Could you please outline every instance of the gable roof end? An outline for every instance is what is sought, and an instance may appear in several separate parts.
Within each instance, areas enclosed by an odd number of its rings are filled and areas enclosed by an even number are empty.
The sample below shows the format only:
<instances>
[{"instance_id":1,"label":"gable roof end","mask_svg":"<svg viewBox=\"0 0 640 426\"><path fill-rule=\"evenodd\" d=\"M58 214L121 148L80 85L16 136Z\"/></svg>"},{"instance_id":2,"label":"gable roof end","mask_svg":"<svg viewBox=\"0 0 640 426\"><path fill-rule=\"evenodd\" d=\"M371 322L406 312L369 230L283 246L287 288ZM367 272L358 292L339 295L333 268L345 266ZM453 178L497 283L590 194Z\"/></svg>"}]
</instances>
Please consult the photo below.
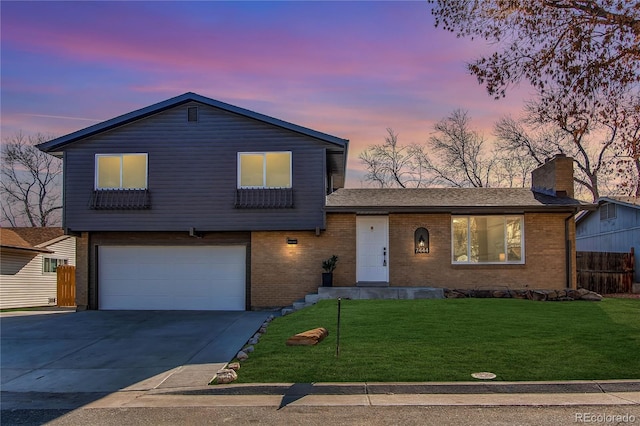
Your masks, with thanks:
<instances>
[{"instance_id":1,"label":"gable roof end","mask_svg":"<svg viewBox=\"0 0 640 426\"><path fill-rule=\"evenodd\" d=\"M117 117L41 144L37 145L40 150L60 157L62 149L67 145L85 138L116 128L188 102L194 101L276 126L327 142L346 149L348 145L348 140L340 138L297 125L262 114L199 95L191 91L181 95Z\"/></svg>"},{"instance_id":2,"label":"gable roof end","mask_svg":"<svg viewBox=\"0 0 640 426\"><path fill-rule=\"evenodd\" d=\"M620 205L636 209L640 209L640 197L622 196L606 196L598 198L594 208L590 209L582 214L578 215L576 218L576 223L580 223L588 216L593 212L597 211L601 205L607 203L611 203Z\"/></svg>"}]
</instances>

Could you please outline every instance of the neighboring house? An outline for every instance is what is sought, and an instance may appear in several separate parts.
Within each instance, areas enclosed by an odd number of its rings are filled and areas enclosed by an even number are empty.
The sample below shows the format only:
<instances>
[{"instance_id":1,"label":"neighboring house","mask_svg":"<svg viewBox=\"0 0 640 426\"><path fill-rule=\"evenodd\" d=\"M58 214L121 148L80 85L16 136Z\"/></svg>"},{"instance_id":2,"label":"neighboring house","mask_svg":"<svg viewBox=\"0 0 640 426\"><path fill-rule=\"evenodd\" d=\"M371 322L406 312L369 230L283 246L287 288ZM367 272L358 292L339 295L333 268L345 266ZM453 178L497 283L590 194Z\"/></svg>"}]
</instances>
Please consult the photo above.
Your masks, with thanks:
<instances>
[{"instance_id":1,"label":"neighboring house","mask_svg":"<svg viewBox=\"0 0 640 426\"><path fill-rule=\"evenodd\" d=\"M576 247L578 251L608 252L619 253L629 253L633 246L635 254L634 282L640 282L640 199L636 197L624 197L612 196L599 198L597 202L597 209L593 211L585 211L579 215L576 221Z\"/></svg>"},{"instance_id":2,"label":"neighboring house","mask_svg":"<svg viewBox=\"0 0 640 426\"><path fill-rule=\"evenodd\" d=\"M41 144L40 149L64 159L64 202L63 225L67 233L78 236L76 293L79 309L169 309L238 310L285 306L317 289L321 281L321 262L336 253L339 257L334 286L373 285L454 287L575 288L574 215L585 206L573 199L573 170L571 158L557 157L533 173L536 189L500 189L360 190L344 189L348 141L192 93L188 93Z\"/></svg>"},{"instance_id":3,"label":"neighboring house","mask_svg":"<svg viewBox=\"0 0 640 426\"><path fill-rule=\"evenodd\" d=\"M45 306L55 306L57 302L57 277L56 270L59 265L75 265L75 238L65 235L62 228L45 228L30 227L26 228L0 228L0 309Z\"/></svg>"}]
</instances>

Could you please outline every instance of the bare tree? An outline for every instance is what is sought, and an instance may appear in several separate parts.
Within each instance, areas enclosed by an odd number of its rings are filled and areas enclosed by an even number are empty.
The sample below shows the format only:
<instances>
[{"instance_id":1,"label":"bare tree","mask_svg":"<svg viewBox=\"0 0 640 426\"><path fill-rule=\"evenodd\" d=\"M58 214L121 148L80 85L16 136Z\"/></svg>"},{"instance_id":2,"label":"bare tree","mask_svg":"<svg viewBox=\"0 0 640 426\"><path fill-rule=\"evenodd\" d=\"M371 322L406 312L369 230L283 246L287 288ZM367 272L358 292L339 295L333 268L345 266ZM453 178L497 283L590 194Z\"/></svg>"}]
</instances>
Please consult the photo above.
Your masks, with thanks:
<instances>
[{"instance_id":1,"label":"bare tree","mask_svg":"<svg viewBox=\"0 0 640 426\"><path fill-rule=\"evenodd\" d=\"M497 122L494 129L497 140L497 148L515 158L529 158L536 167L555 154L563 153L573 157L576 168L574 179L578 185L577 192L582 188L588 192L591 199L595 201L599 197L602 185L609 186L607 180L611 174L606 169L618 161L619 156L613 148L614 144L618 139L619 122L610 116L596 120L597 116L587 111L570 114L565 111L560 111L545 107L539 102L531 102L527 105L525 118L518 121L510 117L504 117Z\"/></svg>"},{"instance_id":2,"label":"bare tree","mask_svg":"<svg viewBox=\"0 0 640 426\"><path fill-rule=\"evenodd\" d=\"M38 134L28 137L20 132L4 140L1 152L2 164L0 171L0 185L2 221L12 226L30 226L35 227L60 226L61 222L62 196L61 191L62 161L37 149L35 145L53 138L46 135Z\"/></svg>"},{"instance_id":3,"label":"bare tree","mask_svg":"<svg viewBox=\"0 0 640 426\"><path fill-rule=\"evenodd\" d=\"M359 156L360 161L364 164L366 171L365 179L372 182L380 187L418 187L425 186L427 179L427 167L421 160L423 156L423 147L413 144L401 147L398 142L398 135L391 128L387 128L387 135L383 144L369 146L366 151L362 152Z\"/></svg>"},{"instance_id":4,"label":"bare tree","mask_svg":"<svg viewBox=\"0 0 640 426\"><path fill-rule=\"evenodd\" d=\"M640 108L640 1L600 0L493 0L479 1L457 0L429 0L436 5L432 9L436 26L463 36L480 37L490 42L497 50L474 60L468 66L469 70L494 98L504 97L510 87L524 81L532 85L537 92L535 103L540 113L538 118L546 124L551 123L564 132L565 137L577 144L571 151L582 157L582 172L585 176L584 183L594 195L599 194L596 170L603 176L606 161L597 154L614 151L617 160L631 162L618 169L620 185L630 189L635 185L635 193L640 195L640 190L634 182L640 181L640 145L637 122ZM593 123L600 123L599 129L608 134L599 141L603 145L594 148L596 158L587 162L588 155L594 155L585 151L585 139L593 134Z\"/></svg>"},{"instance_id":5,"label":"bare tree","mask_svg":"<svg viewBox=\"0 0 640 426\"><path fill-rule=\"evenodd\" d=\"M470 128L470 119L467 112L462 110L455 110L451 115L435 124L433 136L423 145L417 144L399 145L398 136L392 129L387 129L388 134L384 144L371 146L359 156L367 172L366 179L381 187L420 187L437 186L460 187L478 187L495 186L500 184L499 177L494 170L495 166L512 167L509 163L487 150L483 137ZM514 176L519 172L513 171L505 172L505 176ZM515 176L510 183L515 182Z\"/></svg>"},{"instance_id":6,"label":"bare tree","mask_svg":"<svg viewBox=\"0 0 640 426\"><path fill-rule=\"evenodd\" d=\"M609 173L614 175L618 192L636 197L640 197L640 96L628 100L626 108L622 108L616 116L616 123L620 128L618 140L616 140L618 158L615 164L609 169Z\"/></svg>"},{"instance_id":7,"label":"bare tree","mask_svg":"<svg viewBox=\"0 0 640 426\"><path fill-rule=\"evenodd\" d=\"M527 81L542 93L552 86L563 90L548 93L544 102L562 103L588 99L595 100L601 92L623 93L640 81L640 1L602 0L490 0L480 1L458 0L428 0L436 4L432 10L436 25L462 36L478 36L499 47L498 51L476 60L469 65L469 69L487 89L492 96L503 97L508 87L521 81Z\"/></svg>"},{"instance_id":8,"label":"bare tree","mask_svg":"<svg viewBox=\"0 0 640 426\"><path fill-rule=\"evenodd\" d=\"M429 160L430 170L435 176L437 184L456 187L486 187L491 186L490 181L492 170L496 163L495 157L486 153L484 138L478 133L470 128L470 119L466 110L457 109L449 116L434 125L435 133L429 140L430 151L438 160Z\"/></svg>"}]
</instances>

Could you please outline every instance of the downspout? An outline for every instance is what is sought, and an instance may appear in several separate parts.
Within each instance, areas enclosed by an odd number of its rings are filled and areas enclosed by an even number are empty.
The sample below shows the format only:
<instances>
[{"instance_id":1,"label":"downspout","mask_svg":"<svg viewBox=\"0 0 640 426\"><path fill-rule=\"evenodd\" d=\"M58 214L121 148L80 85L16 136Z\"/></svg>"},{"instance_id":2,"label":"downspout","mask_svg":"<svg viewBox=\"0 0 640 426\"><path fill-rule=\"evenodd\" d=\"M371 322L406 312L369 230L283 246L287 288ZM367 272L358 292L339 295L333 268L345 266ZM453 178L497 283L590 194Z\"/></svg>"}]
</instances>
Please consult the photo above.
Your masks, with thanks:
<instances>
[{"instance_id":1,"label":"downspout","mask_svg":"<svg viewBox=\"0 0 640 426\"><path fill-rule=\"evenodd\" d=\"M571 290L573 281L572 280L573 276L572 271L572 261L571 263L572 255L572 246L571 241L569 237L570 232L569 227L569 220L575 217L576 211L566 218L565 219L565 250L566 266L565 264L566 272L566 288Z\"/></svg>"}]
</instances>

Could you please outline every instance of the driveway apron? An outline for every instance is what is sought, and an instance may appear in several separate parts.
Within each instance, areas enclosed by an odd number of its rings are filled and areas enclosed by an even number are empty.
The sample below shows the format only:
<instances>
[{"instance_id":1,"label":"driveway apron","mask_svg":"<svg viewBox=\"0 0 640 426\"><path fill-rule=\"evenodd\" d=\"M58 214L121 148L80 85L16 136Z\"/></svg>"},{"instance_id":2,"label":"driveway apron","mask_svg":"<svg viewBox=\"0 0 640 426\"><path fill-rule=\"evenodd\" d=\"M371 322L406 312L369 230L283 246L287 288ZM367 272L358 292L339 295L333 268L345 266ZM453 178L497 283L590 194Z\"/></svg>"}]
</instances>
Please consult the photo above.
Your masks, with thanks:
<instances>
[{"instance_id":1,"label":"driveway apron","mask_svg":"<svg viewBox=\"0 0 640 426\"><path fill-rule=\"evenodd\" d=\"M113 392L119 390L148 390L170 385L174 387L206 385L218 369L231 360L271 313L266 312L168 311L86 311L25 315L2 314L0 321L1 332L0 359L2 392Z\"/></svg>"}]
</instances>

